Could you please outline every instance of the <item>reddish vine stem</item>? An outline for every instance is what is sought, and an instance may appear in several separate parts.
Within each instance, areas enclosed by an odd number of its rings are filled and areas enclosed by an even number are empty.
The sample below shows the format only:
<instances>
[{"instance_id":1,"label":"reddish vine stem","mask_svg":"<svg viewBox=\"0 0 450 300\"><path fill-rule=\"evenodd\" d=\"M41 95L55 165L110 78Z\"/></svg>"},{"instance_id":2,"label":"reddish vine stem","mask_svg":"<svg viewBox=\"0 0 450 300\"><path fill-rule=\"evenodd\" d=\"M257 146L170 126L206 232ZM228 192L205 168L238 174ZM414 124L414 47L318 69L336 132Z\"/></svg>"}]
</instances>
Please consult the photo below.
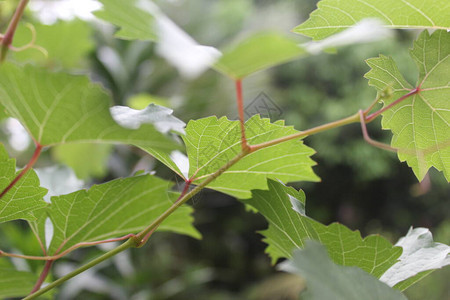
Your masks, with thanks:
<instances>
[{"instance_id":1,"label":"reddish vine stem","mask_svg":"<svg viewBox=\"0 0 450 300\"><path fill-rule=\"evenodd\" d=\"M185 185L182 192L178 198L177 198L176 202L177 202L182 198L183 198L186 193L187 193L192 182L192 181L193 180L189 179L185 181Z\"/></svg>"},{"instance_id":2,"label":"reddish vine stem","mask_svg":"<svg viewBox=\"0 0 450 300\"><path fill-rule=\"evenodd\" d=\"M51 269L52 263L53 265L53 260L46 261L46 262L38 280L37 281L35 285L31 291L30 294L32 294L39 290L49 273Z\"/></svg>"},{"instance_id":3,"label":"reddish vine stem","mask_svg":"<svg viewBox=\"0 0 450 300\"><path fill-rule=\"evenodd\" d=\"M420 86L416 88L415 88L406 94L402 96L388 105L381 109L371 114L365 118L366 123L368 123L370 122L379 115L406 99L411 96L420 92Z\"/></svg>"},{"instance_id":4,"label":"reddish vine stem","mask_svg":"<svg viewBox=\"0 0 450 300\"><path fill-rule=\"evenodd\" d=\"M180 201L185 196L188 191L191 184L193 180L189 179L188 178L185 182L185 184L183 190L180 195L175 202L176 203ZM147 233L141 241L138 241L139 245L137 246L143 245L146 243L151 236L157 229L160 226L156 226L155 228Z\"/></svg>"},{"instance_id":5,"label":"reddish vine stem","mask_svg":"<svg viewBox=\"0 0 450 300\"><path fill-rule=\"evenodd\" d=\"M137 247L140 247L144 245L149 240L152 235L157 229L160 226L157 226L146 234L143 239L139 241Z\"/></svg>"},{"instance_id":6,"label":"reddish vine stem","mask_svg":"<svg viewBox=\"0 0 450 300\"><path fill-rule=\"evenodd\" d=\"M0 62L3 62L5 58L9 48L11 46L16 29L21 18L24 12L25 8L28 3L29 0L21 0L9 24L5 34L4 35L1 41L2 47L1 46Z\"/></svg>"},{"instance_id":7,"label":"reddish vine stem","mask_svg":"<svg viewBox=\"0 0 450 300\"><path fill-rule=\"evenodd\" d=\"M0 257L4 256L5 257L11 257L25 259L33 260L48 261L54 261L63 257L73 251L77 249L82 247L93 246L101 244L115 242L136 238L136 234L128 234L118 238L114 238L110 239L91 242L87 242L79 243L56 255L50 256L33 256L17 254L4 252L5 251L0 250Z\"/></svg>"},{"instance_id":8,"label":"reddish vine stem","mask_svg":"<svg viewBox=\"0 0 450 300\"><path fill-rule=\"evenodd\" d=\"M385 144L374 140L369 136L366 124L367 119L364 115L364 113L361 109L359 112L360 118L361 128L363 135L364 140L369 144L375 147L386 150L390 151L397 152L398 149L390 146L390 145Z\"/></svg>"},{"instance_id":9,"label":"reddish vine stem","mask_svg":"<svg viewBox=\"0 0 450 300\"><path fill-rule=\"evenodd\" d=\"M236 89L237 101L237 105L239 116L240 121L241 137L241 141L242 149L245 150L249 148L249 146L247 142L245 131L245 125L244 114L243 103L242 84L242 80L240 79L235 81Z\"/></svg>"},{"instance_id":10,"label":"reddish vine stem","mask_svg":"<svg viewBox=\"0 0 450 300\"><path fill-rule=\"evenodd\" d=\"M39 157L41 153L43 146L38 143L36 143L36 148L34 152L32 157L28 163L22 170L6 188L1 192L0 197L1 198L22 178L32 167L35 164Z\"/></svg>"}]
</instances>

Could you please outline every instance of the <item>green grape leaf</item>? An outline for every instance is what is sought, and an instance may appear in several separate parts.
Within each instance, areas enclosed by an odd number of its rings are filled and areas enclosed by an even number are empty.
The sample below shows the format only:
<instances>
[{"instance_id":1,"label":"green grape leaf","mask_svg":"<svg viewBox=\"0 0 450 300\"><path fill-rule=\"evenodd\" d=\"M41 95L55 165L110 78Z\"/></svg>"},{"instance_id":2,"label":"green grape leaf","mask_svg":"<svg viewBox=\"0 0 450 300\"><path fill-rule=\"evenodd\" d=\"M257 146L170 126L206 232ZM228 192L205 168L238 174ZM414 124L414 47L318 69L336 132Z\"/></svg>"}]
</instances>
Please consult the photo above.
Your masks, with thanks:
<instances>
[{"instance_id":1,"label":"green grape leaf","mask_svg":"<svg viewBox=\"0 0 450 300\"><path fill-rule=\"evenodd\" d=\"M307 54L306 50L301 47L298 42L293 39L277 33L259 33L248 38L231 48L225 51L223 55L215 65L215 69L235 79L240 79L253 73L291 60L303 55Z\"/></svg>"},{"instance_id":2,"label":"green grape leaf","mask_svg":"<svg viewBox=\"0 0 450 300\"><path fill-rule=\"evenodd\" d=\"M318 9L312 12L309 19L305 22L293 29L294 32L311 37L315 40L320 40L344 30L352 26L365 18L375 18L380 19L388 28L418 28L441 29L450 29L450 2L446 0L404 0L400 1L382 0L348 0L344 1L336 0L323 0L318 3Z\"/></svg>"},{"instance_id":3,"label":"green grape leaf","mask_svg":"<svg viewBox=\"0 0 450 300\"><path fill-rule=\"evenodd\" d=\"M208 188L214 189L241 199L251 197L251 189L267 189L267 178L275 178L285 182L305 180L310 181L317 181L320 179L314 174L312 167L316 163L309 157L316 152L297 139L285 142L250 153L209 184ZM200 183L224 165L241 151L239 121L231 121L224 117L218 119L214 116L202 119L190 121L186 128L186 136L183 136L186 146L189 159L189 176L194 179L195 184ZM255 115L245 123L247 139L250 145L261 143L299 132L292 127L284 126L283 120L272 124L269 119L261 119L259 115Z\"/></svg>"},{"instance_id":4,"label":"green grape leaf","mask_svg":"<svg viewBox=\"0 0 450 300\"><path fill-rule=\"evenodd\" d=\"M450 104L448 100L450 96L450 33L440 29L431 35L426 31L422 32L411 51L411 56L418 66L420 71L418 81L415 86L420 88L419 92L401 102L383 113L382 125L383 129L390 129L393 133L392 146L399 148L398 155L400 161L405 161L413 170L418 179L422 180L430 167L434 167L438 170L443 172L448 181L450 180ZM371 69L365 76L369 80L369 85L376 87L380 93L387 89L391 90L393 94L390 98L382 100L386 106L412 90L412 86L404 79L392 58L382 56L366 60Z\"/></svg>"},{"instance_id":5,"label":"green grape leaf","mask_svg":"<svg viewBox=\"0 0 450 300\"><path fill-rule=\"evenodd\" d=\"M68 68L79 68L81 61L93 50L94 46L93 40L91 40L92 29L89 23L79 20L75 20L69 22L59 21L53 25L33 24L36 32L36 40L34 44L47 51L48 57L43 53L46 53L36 47L30 47L21 51L13 52L13 57L19 61L32 61L42 65L50 66L59 65ZM18 27L14 39L14 46L18 47L22 47L32 40L32 33L28 27L22 23Z\"/></svg>"},{"instance_id":6,"label":"green grape leaf","mask_svg":"<svg viewBox=\"0 0 450 300\"><path fill-rule=\"evenodd\" d=\"M269 228L261 232L265 237L264 241L268 244L266 251L271 257L274 264L281 257L291 257L292 250L304 247L305 240L310 239L316 240L325 245L331 258L335 263L346 266L356 266L376 277L380 276L395 263L402 252L401 247L395 247L381 236L372 235L363 239L358 231L352 231L343 225L336 223L326 226L306 216L304 210L305 196L302 190L298 191L279 182L268 179L269 190L252 190L252 198L243 202L249 204L261 213L269 222Z\"/></svg>"},{"instance_id":7,"label":"green grape leaf","mask_svg":"<svg viewBox=\"0 0 450 300\"><path fill-rule=\"evenodd\" d=\"M11 116L17 118L37 142L44 146L51 146L70 142L101 143L122 143L135 145L150 153L156 150L160 152L170 151L181 147L177 143L160 132L151 124L144 123L137 129L126 128L119 125L112 117L109 106L110 98L100 86L89 81L86 76L79 76L62 73L53 73L46 70L29 65L22 67L12 64L4 64L0 76L0 103L4 105Z\"/></svg>"},{"instance_id":8,"label":"green grape leaf","mask_svg":"<svg viewBox=\"0 0 450 300\"><path fill-rule=\"evenodd\" d=\"M138 0L129 0L125 1L121 0L99 0L103 5L103 9L94 13L96 16L117 26L121 29L115 33L116 37L124 39L153 40L156 40L155 23L155 19L151 14L141 9L137 5Z\"/></svg>"},{"instance_id":9,"label":"green grape leaf","mask_svg":"<svg viewBox=\"0 0 450 300\"><path fill-rule=\"evenodd\" d=\"M307 241L304 249L295 251L291 260L281 263L280 268L285 271L299 275L305 279L307 288L305 292L301 294L301 299L310 300L321 300L325 299L342 300L406 300L407 298L400 292L391 288L371 275L356 267L347 267L338 265L332 262L324 247L315 241Z\"/></svg>"},{"instance_id":10,"label":"green grape leaf","mask_svg":"<svg viewBox=\"0 0 450 300\"><path fill-rule=\"evenodd\" d=\"M19 271L14 269L6 268L0 268L0 298L3 299L17 297L21 297L29 294L38 278L35 274L29 272Z\"/></svg>"},{"instance_id":11,"label":"green grape leaf","mask_svg":"<svg viewBox=\"0 0 450 300\"><path fill-rule=\"evenodd\" d=\"M43 199L47 192L47 190L39 186L39 179L33 170L29 170L7 193L0 198L0 223L17 219L31 220L35 219L32 213L35 210L40 209L48 205ZM0 192L2 192L13 180L20 171L16 171L15 159L10 159L3 145L0 143Z\"/></svg>"},{"instance_id":12,"label":"green grape leaf","mask_svg":"<svg viewBox=\"0 0 450 300\"><path fill-rule=\"evenodd\" d=\"M379 279L390 286L395 286L399 285L402 290L406 289L408 286L419 280L429 274L427 271L438 269L450 264L450 247L444 244L434 242L431 232L425 228L411 228L405 237L402 237L395 245L403 248L403 252L399 259L399 261L385 272ZM408 285L403 282L408 281ZM409 281L410 277L414 279ZM418 278L415 277L419 274Z\"/></svg>"},{"instance_id":13,"label":"green grape leaf","mask_svg":"<svg viewBox=\"0 0 450 300\"><path fill-rule=\"evenodd\" d=\"M133 177L114 180L100 185L95 185L88 190L81 190L70 194L52 197L50 206L47 212L53 224L54 229L53 238L50 243L49 252L53 254L63 251L80 242L90 242L119 237L131 233L136 233L143 229L170 207L177 198L179 194L168 191L173 184L151 175L142 175ZM200 235L192 225L192 207L184 206L177 210L160 225L159 230L169 231L188 235L200 239ZM39 224L35 224L34 228L40 231L39 236L43 242L45 239L45 234Z\"/></svg>"},{"instance_id":14,"label":"green grape leaf","mask_svg":"<svg viewBox=\"0 0 450 300\"><path fill-rule=\"evenodd\" d=\"M100 178L106 175L107 171L107 164L109 156L113 149L113 145L103 144L79 143L72 143L70 144L64 144L56 146L52 150L52 155L55 159L55 160L68 166L73 169L77 177L81 179L96 178ZM85 154L89 152L89 156Z\"/></svg>"}]
</instances>

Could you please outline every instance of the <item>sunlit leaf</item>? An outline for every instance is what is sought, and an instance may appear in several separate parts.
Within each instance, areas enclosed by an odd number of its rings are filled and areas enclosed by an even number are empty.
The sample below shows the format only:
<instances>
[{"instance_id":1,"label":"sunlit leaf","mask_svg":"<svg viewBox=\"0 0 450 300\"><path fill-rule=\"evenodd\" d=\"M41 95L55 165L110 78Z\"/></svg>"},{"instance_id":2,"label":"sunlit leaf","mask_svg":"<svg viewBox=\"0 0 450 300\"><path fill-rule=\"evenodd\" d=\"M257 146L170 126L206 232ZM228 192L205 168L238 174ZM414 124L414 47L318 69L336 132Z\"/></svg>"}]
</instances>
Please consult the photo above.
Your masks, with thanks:
<instances>
[{"instance_id":1,"label":"sunlit leaf","mask_svg":"<svg viewBox=\"0 0 450 300\"><path fill-rule=\"evenodd\" d=\"M118 179L99 185L95 185L88 190L81 190L70 194L52 197L48 213L54 227L53 239L50 244L49 253L61 252L80 242L90 242L119 237L131 233L136 233L147 226L173 204L178 195L169 191L171 183L150 175L143 175L122 179ZM159 230L170 231L188 235L199 239L199 234L192 225L191 208L183 205L160 225ZM42 227L38 228L41 239L45 240Z\"/></svg>"},{"instance_id":2,"label":"sunlit leaf","mask_svg":"<svg viewBox=\"0 0 450 300\"><path fill-rule=\"evenodd\" d=\"M110 99L106 92L97 84L91 83L86 76L77 76L59 72L55 73L29 65L22 67L12 64L4 64L0 76L0 103L4 105L10 115L18 119L30 133L36 141L45 146L49 146L71 142L110 143L121 143L135 145L151 153L155 150L165 152L180 148L175 142L164 135L151 124L143 124L137 129L130 129L122 127L114 121L109 110Z\"/></svg>"},{"instance_id":3,"label":"sunlit leaf","mask_svg":"<svg viewBox=\"0 0 450 300\"><path fill-rule=\"evenodd\" d=\"M316 242L308 241L303 250L296 250L293 255L292 259L281 264L281 269L293 273L298 274L306 280L306 291L301 294L301 299L310 300L322 300L326 299L341 300L406 300L407 298L398 291L391 288L374 277L356 267L348 267L337 265L331 261L324 247Z\"/></svg>"},{"instance_id":4,"label":"sunlit leaf","mask_svg":"<svg viewBox=\"0 0 450 300\"><path fill-rule=\"evenodd\" d=\"M219 71L235 79L240 79L253 73L276 65L281 64L307 53L296 41L281 34L273 33L259 33L248 38L227 50L225 50L223 55L216 64L215 68Z\"/></svg>"},{"instance_id":5,"label":"sunlit leaf","mask_svg":"<svg viewBox=\"0 0 450 300\"><path fill-rule=\"evenodd\" d=\"M387 27L394 28L419 28L442 29L450 29L450 2L446 0L404 0L400 1L384 0L348 0L344 1L336 0L323 0L318 3L318 9L312 12L309 19L302 24L293 29L294 32L309 36L316 40L322 39L346 29L350 27L365 18L379 18Z\"/></svg>"},{"instance_id":6,"label":"sunlit leaf","mask_svg":"<svg viewBox=\"0 0 450 300\"><path fill-rule=\"evenodd\" d=\"M291 257L292 251L298 248L303 248L306 240L311 239L317 240L326 246L329 255L335 263L346 266L356 266L373 275L379 277L396 262L402 251L400 247L395 247L381 236L372 235L363 239L358 231L352 231L343 225L336 223L326 226L306 216L304 210L305 196L302 190L298 191L273 180L268 180L269 191L257 190L252 191L252 198L243 202L252 206L268 220L269 224L268 229L261 232L265 237L264 241L268 244L266 251L271 257L274 264L280 257Z\"/></svg>"},{"instance_id":7,"label":"sunlit leaf","mask_svg":"<svg viewBox=\"0 0 450 300\"><path fill-rule=\"evenodd\" d=\"M47 205L43 199L43 198L47 192L47 190L39 186L39 179L33 170L30 170L4 195L0 199L0 223L17 219L34 220L33 211L44 207ZM16 171L15 159L10 159L3 145L0 143L0 192L2 192L13 180L20 171Z\"/></svg>"},{"instance_id":8,"label":"sunlit leaf","mask_svg":"<svg viewBox=\"0 0 450 300\"><path fill-rule=\"evenodd\" d=\"M392 146L399 148L398 156L401 161L405 161L412 168L418 179L422 180L430 167L434 167L438 170L443 172L446 178L450 181L450 84L450 33L440 29L431 35L425 30L415 43L411 53L412 58L416 62L420 72L418 81L414 87L420 87L420 91L383 113L382 125L384 129L390 129L393 133ZM377 58L370 58L367 62L372 69L365 75L369 80L369 84L375 87L381 92L388 89L394 93L390 98L382 100L386 106L403 95L411 91L413 87L404 79L392 58L381 56Z\"/></svg>"},{"instance_id":9,"label":"sunlit leaf","mask_svg":"<svg viewBox=\"0 0 450 300\"><path fill-rule=\"evenodd\" d=\"M305 145L298 139L282 143L250 153L208 185L209 188L240 198L247 198L251 196L250 189L267 189L267 178L274 178L287 182L304 180L309 181L317 181L320 179L314 174L312 167L316 163L309 157L314 154L314 150ZM190 121L186 129L186 134L183 138L185 142L190 165L189 176L195 178L194 183L200 183L239 153L241 150L239 121L231 121L224 117L218 119L214 116L202 119ZM298 132L291 127L287 126L281 121L272 124L269 119L261 119L258 114L246 122L246 133L249 144L254 145L274 139Z\"/></svg>"}]
</instances>

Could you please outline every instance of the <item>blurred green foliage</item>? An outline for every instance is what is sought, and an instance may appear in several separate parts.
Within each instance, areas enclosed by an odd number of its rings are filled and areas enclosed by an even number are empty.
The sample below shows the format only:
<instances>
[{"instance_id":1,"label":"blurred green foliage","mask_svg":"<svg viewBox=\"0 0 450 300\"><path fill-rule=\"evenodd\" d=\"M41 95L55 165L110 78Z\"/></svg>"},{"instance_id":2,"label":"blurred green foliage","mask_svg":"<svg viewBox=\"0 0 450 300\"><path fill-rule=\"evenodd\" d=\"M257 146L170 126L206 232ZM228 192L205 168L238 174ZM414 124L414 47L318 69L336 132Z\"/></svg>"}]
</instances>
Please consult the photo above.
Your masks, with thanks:
<instances>
[{"instance_id":1,"label":"blurred green foliage","mask_svg":"<svg viewBox=\"0 0 450 300\"><path fill-rule=\"evenodd\" d=\"M212 299L296 299L304 284L298 278L275 271L264 251L266 246L256 232L267 227L266 221L259 215L246 211L242 204L223 194L207 190L192 200L190 205L194 206L195 225L204 237L201 241L182 236L157 233L144 248L127 251L131 263L128 272L115 259L92 271L94 278L108 278L106 282L122 292L116 299ZM364 142L359 125L355 124L307 138L304 142L318 151L313 158L319 163L315 170L322 179L320 183L296 183L294 187L304 189L308 199L308 209L310 216L326 224L337 220L353 229L360 229L363 234L380 233L394 241L407 232L409 226L430 228L438 242L450 243L449 205L450 192L447 183L441 174L430 171L430 187L425 183L419 184L409 168L399 162L395 155L372 147ZM334 54L322 54L301 59L251 76L243 81L245 102L248 106L262 91L281 109L280 119L300 130L342 118L368 106L376 96L363 77L369 69L364 60L382 53L393 56L409 81L414 82L417 76L414 66L407 55L416 31L396 31L395 37L386 41L340 49ZM139 105L149 99L156 99L174 110L175 115L185 121L213 115L236 118L233 81L210 69L195 81L187 81L180 78L176 70L155 54L154 43L118 40L111 35L115 30L102 24L91 24L91 31L82 31L92 45L80 45L80 54L90 50L87 66L92 77L110 90L116 105ZM210 1L155 1L168 16L202 44L223 48L250 32L266 29L286 32L302 22L315 7L315 0L291 1L244 0ZM165 167L136 149L121 146L114 148L102 167L96 165L93 171L78 170L78 175L90 182L102 182L120 176L127 176L141 168L155 171L160 176L178 182L178 188L183 188L181 180ZM450 293L449 268L439 270L405 292L410 299L445 299ZM29 254L39 254L39 247L23 223L2 225L1 238L7 249ZM83 289L70 295L70 280L62 289L58 299L112 299L108 292ZM78 263L86 262L103 250L95 248L75 251L66 261ZM389 143L390 134L380 130L380 121L376 120L367 127L373 139ZM2 7L0 24L4 27L14 6L9 1ZM52 156L44 152L38 166L53 164ZM31 155L29 149L22 153L12 153L21 163ZM42 264L35 262L26 262L31 271L38 272ZM71 67L76 58L62 56L67 60L62 66ZM14 249L17 239L21 240L22 249ZM64 156L63 150L59 149L53 155ZM36 22L30 14L25 18L32 23ZM0 133L3 142L7 134ZM36 25L37 30L46 26Z\"/></svg>"}]
</instances>

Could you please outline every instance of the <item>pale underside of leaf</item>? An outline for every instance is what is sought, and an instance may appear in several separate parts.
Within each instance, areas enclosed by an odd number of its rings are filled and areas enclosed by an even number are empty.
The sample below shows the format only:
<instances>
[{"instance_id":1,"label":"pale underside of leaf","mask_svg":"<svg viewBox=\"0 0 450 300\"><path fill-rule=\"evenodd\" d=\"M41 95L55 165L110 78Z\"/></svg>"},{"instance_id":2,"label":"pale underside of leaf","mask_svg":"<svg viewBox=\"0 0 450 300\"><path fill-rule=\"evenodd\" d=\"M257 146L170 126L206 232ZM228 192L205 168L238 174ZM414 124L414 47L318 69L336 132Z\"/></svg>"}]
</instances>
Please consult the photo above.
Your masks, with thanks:
<instances>
[{"instance_id":1,"label":"pale underside of leaf","mask_svg":"<svg viewBox=\"0 0 450 300\"><path fill-rule=\"evenodd\" d=\"M390 288L385 284L358 268L354 267L347 267L334 264L327 255L327 253L323 246L316 242L312 241L307 241L305 249L295 251L291 260L283 262L280 267L282 270L300 275L305 279L307 288L305 292L301 294L301 299L310 300L322 300L326 299L341 300L406 300L406 297L399 292Z\"/></svg>"},{"instance_id":2,"label":"pale underside of leaf","mask_svg":"<svg viewBox=\"0 0 450 300\"><path fill-rule=\"evenodd\" d=\"M440 243L434 243L431 232L425 228L411 228L405 237L402 237L395 245L403 248L403 252L399 259L399 261L384 273L379 279L390 286L396 286L400 283L402 290L409 286L405 284L401 284L408 279L412 278L419 274L423 277L429 273L425 274L422 272L438 269L450 264L450 246ZM408 283L412 284L413 282Z\"/></svg>"},{"instance_id":3,"label":"pale underside of leaf","mask_svg":"<svg viewBox=\"0 0 450 300\"><path fill-rule=\"evenodd\" d=\"M302 24L296 27L293 31L311 37L315 40L319 40L346 29L350 27L365 18L379 18L388 28L411 28L450 29L450 2L446 0L400 0L396 1L386 0L348 0L344 1L334 0L323 0L318 3L318 9L312 12L308 20Z\"/></svg>"}]
</instances>

